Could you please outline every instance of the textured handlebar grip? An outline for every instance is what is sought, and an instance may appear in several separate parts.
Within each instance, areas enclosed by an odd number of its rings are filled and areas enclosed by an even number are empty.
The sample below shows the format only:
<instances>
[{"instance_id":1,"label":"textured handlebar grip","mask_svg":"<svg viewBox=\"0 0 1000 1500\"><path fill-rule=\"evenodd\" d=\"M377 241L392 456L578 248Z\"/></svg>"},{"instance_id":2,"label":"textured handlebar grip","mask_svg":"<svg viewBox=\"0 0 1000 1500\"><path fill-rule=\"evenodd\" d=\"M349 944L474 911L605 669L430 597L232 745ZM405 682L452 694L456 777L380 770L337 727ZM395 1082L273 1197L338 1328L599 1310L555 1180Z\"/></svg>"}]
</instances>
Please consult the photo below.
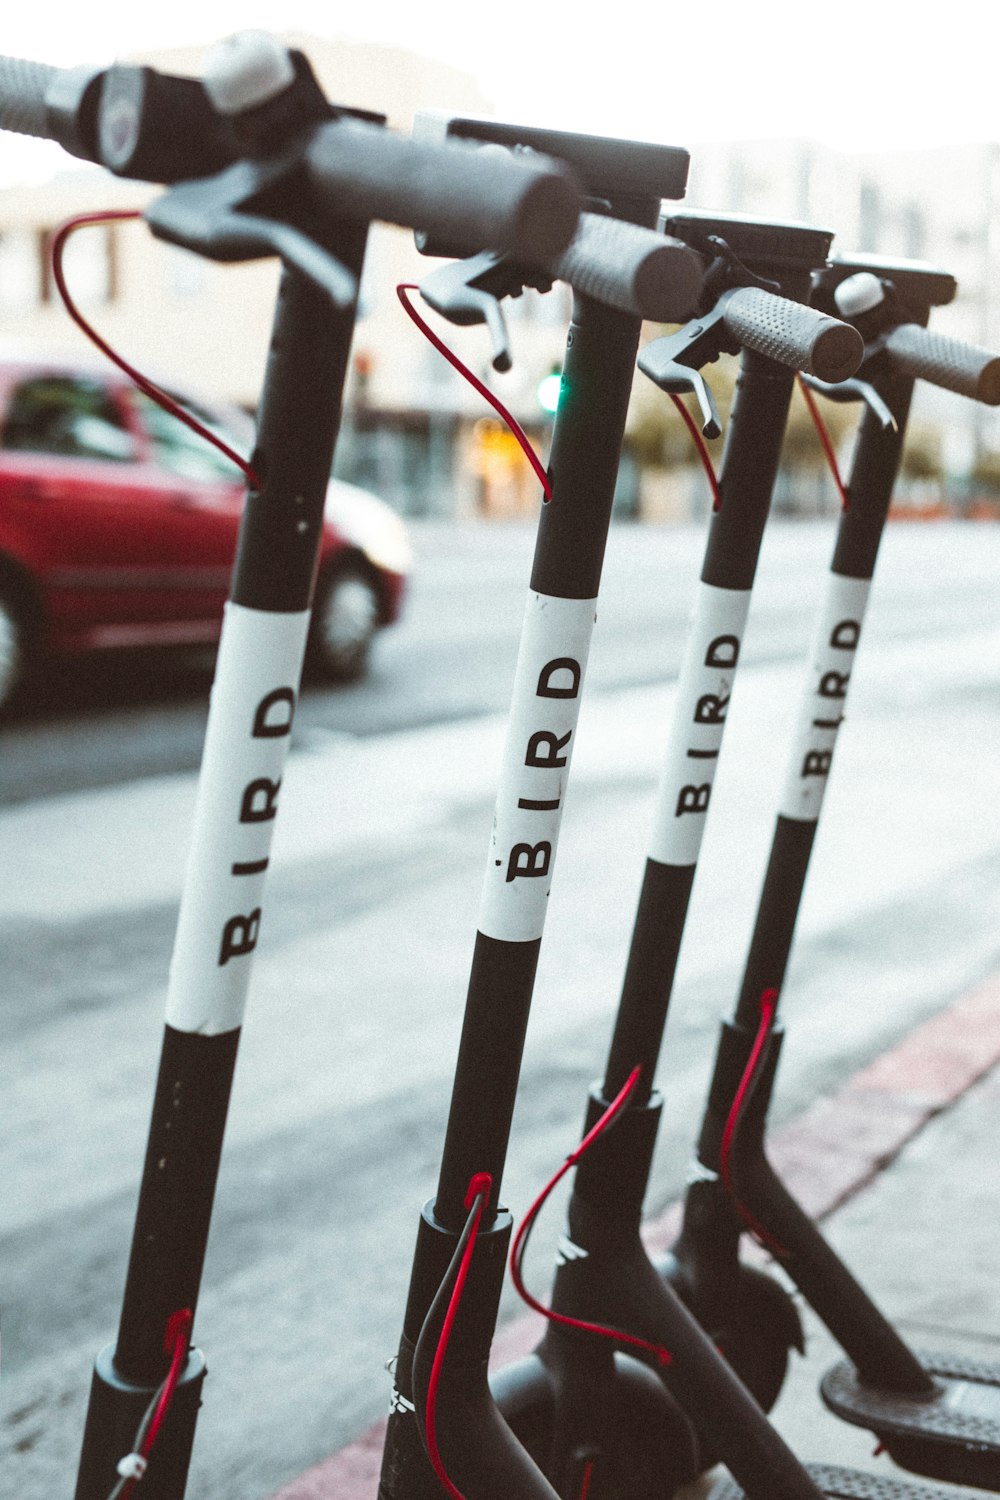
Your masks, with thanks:
<instances>
[{"instance_id":1,"label":"textured handlebar grip","mask_svg":"<svg viewBox=\"0 0 1000 1500\"><path fill-rule=\"evenodd\" d=\"M328 209L348 218L384 220L486 248L507 251L529 263L543 264L566 249L577 224L581 200L576 181L566 167L540 155L516 156L503 148L474 146L451 142L435 144L411 140L360 122L336 121L322 127L306 152L311 179Z\"/></svg>"},{"instance_id":2,"label":"textured handlebar grip","mask_svg":"<svg viewBox=\"0 0 1000 1500\"><path fill-rule=\"evenodd\" d=\"M1000 405L1000 358L980 347L949 338L915 324L904 324L893 329L885 338L885 346L899 372L990 405Z\"/></svg>"},{"instance_id":3,"label":"textured handlebar grip","mask_svg":"<svg viewBox=\"0 0 1000 1500\"><path fill-rule=\"evenodd\" d=\"M587 213L581 216L575 236L564 254L548 263L548 269L578 290L620 310L659 322L685 322L696 309L704 270L702 258L687 245L649 229L606 216Z\"/></svg>"},{"instance_id":4,"label":"textured handlebar grip","mask_svg":"<svg viewBox=\"0 0 1000 1500\"><path fill-rule=\"evenodd\" d=\"M781 363L830 383L838 383L855 373L863 359L864 345L861 336L853 327L803 304L780 297L759 288L746 287L724 294L724 321L727 328L742 345Z\"/></svg>"},{"instance_id":5,"label":"textured handlebar grip","mask_svg":"<svg viewBox=\"0 0 1000 1500\"><path fill-rule=\"evenodd\" d=\"M0 56L0 129L43 138L54 138L49 124L46 103L47 92L60 70L45 64L8 56Z\"/></svg>"}]
</instances>

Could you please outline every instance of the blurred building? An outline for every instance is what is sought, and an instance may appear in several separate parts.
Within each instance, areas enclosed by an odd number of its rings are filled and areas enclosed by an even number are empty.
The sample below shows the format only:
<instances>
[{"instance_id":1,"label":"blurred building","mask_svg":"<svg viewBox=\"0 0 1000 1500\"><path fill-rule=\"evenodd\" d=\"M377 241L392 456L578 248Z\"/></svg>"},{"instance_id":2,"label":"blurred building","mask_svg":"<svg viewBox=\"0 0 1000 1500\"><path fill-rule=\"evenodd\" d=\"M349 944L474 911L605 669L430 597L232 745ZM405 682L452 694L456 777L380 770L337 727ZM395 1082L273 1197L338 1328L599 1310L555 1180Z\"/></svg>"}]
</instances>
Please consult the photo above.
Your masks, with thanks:
<instances>
[{"instance_id":1,"label":"blurred building","mask_svg":"<svg viewBox=\"0 0 1000 1500\"><path fill-rule=\"evenodd\" d=\"M1000 249L1000 146L989 144L895 153L843 153L803 140L703 144L693 147L688 204L827 224L838 230L835 247L925 259L955 274L960 284L956 302L934 314L934 327L961 338L1000 348L1000 294L995 273ZM482 400L421 336L398 305L396 285L420 280L435 264L417 254L410 232L376 224L370 234L337 472L380 493L407 514L518 516L533 513L539 502L538 482ZM111 343L156 378L252 408L260 391L278 271L272 261L222 267L155 240L141 223L118 223L80 231L67 246L67 276L75 295ZM105 208L139 207L159 190L115 179L101 169L74 165L47 182L0 190L0 343L64 352L85 343L62 309L47 262L54 227L73 214ZM385 46L290 37L309 57L331 100L388 113L390 125L406 131L422 106L489 115L491 107L469 75L424 57ZM551 420L538 396L541 382L560 365L571 300L564 286L544 296L531 291L505 305L514 358L510 373L492 371L486 328L446 329L447 341L513 412L544 452ZM641 376L636 379L617 503L623 512L656 518L685 517L707 509L707 486L673 410ZM905 490L916 501L940 498L943 475L958 500L974 493L973 471L995 469L1000 488L1000 419L995 412L923 387L915 400ZM811 472L779 487L778 506L791 510L832 510L836 502L808 433L787 450ZM140 57L163 71L198 75L204 55L195 48Z\"/></svg>"},{"instance_id":2,"label":"blurred building","mask_svg":"<svg viewBox=\"0 0 1000 1500\"><path fill-rule=\"evenodd\" d=\"M993 142L914 150L846 153L802 139L765 142L710 143L693 147L688 201L702 208L723 205L733 211L799 219L836 229L834 251L859 251L924 260L954 275L959 285L955 302L932 313L932 326L942 333L1000 350L1000 144ZM1000 455L1000 412L920 384L914 404L910 430L932 459L936 447L943 474L956 498L970 487L975 466L988 467L990 455Z\"/></svg>"},{"instance_id":3,"label":"blurred building","mask_svg":"<svg viewBox=\"0 0 1000 1500\"><path fill-rule=\"evenodd\" d=\"M442 359L406 317L395 294L397 283L418 281L436 264L417 254L411 232L377 224L371 230L360 296L360 309L337 466L342 475L379 491L406 513L451 513L483 509L511 515L537 506L537 484L525 486L517 463L499 463L500 448L481 397ZM66 245L66 275L75 298L111 344L155 378L252 408L260 391L278 274L274 261L223 267L153 238L141 223L122 222L79 230ZM0 344L61 352L89 348L66 314L52 280L48 256L52 231L69 216L107 208L140 207L160 190L114 178L101 169L74 164L48 182L0 190ZM387 112L390 125L408 132L415 110L424 107L446 108L471 115L490 112L473 78L453 68L401 50L382 46L289 37L308 55L326 92L337 103ZM547 420L534 395L539 382L560 356L569 312L569 295L559 286L547 298L529 291L506 309L515 353L514 370L500 377L490 368L490 343L485 329L447 329L450 343L542 442ZM136 59L164 71L197 76L202 69L202 49L153 53Z\"/></svg>"}]
</instances>

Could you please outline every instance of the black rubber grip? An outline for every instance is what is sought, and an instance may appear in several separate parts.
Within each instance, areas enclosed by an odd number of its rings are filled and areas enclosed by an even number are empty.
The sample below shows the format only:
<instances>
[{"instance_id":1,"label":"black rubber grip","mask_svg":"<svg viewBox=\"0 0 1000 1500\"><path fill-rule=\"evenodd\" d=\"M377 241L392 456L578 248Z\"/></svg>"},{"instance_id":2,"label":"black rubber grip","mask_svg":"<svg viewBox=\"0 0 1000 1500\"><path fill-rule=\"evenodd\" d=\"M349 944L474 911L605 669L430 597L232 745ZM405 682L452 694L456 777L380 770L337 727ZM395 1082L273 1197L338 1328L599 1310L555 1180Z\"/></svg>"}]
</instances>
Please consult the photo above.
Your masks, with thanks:
<instances>
[{"instance_id":1,"label":"black rubber grip","mask_svg":"<svg viewBox=\"0 0 1000 1500\"><path fill-rule=\"evenodd\" d=\"M657 322L683 322L696 311L705 266L700 256L682 242L646 228L603 215L588 213L581 215L575 236L562 256L548 263L548 269L579 291L617 309Z\"/></svg>"},{"instance_id":2,"label":"black rubber grip","mask_svg":"<svg viewBox=\"0 0 1000 1500\"><path fill-rule=\"evenodd\" d=\"M805 305L754 287L743 287L724 294L724 321L728 330L743 346L792 368L815 376L830 383L840 382L855 373L863 360L864 346L861 336L853 327Z\"/></svg>"},{"instance_id":3,"label":"black rubber grip","mask_svg":"<svg viewBox=\"0 0 1000 1500\"><path fill-rule=\"evenodd\" d=\"M55 138L49 125L46 98L49 87L60 70L45 64L7 56L0 56L0 129L43 138Z\"/></svg>"},{"instance_id":4,"label":"black rubber grip","mask_svg":"<svg viewBox=\"0 0 1000 1500\"><path fill-rule=\"evenodd\" d=\"M459 142L422 143L361 122L336 121L322 127L305 153L311 177L329 211L363 221L377 219L511 253L529 262L543 265L566 249L577 225L581 196L570 170L543 155L516 156L502 147L481 147Z\"/></svg>"},{"instance_id":5,"label":"black rubber grip","mask_svg":"<svg viewBox=\"0 0 1000 1500\"><path fill-rule=\"evenodd\" d=\"M885 338L885 345L899 373L921 380L990 405L1000 405L1000 358L983 348L944 336L915 324L903 324L893 329Z\"/></svg>"}]
</instances>

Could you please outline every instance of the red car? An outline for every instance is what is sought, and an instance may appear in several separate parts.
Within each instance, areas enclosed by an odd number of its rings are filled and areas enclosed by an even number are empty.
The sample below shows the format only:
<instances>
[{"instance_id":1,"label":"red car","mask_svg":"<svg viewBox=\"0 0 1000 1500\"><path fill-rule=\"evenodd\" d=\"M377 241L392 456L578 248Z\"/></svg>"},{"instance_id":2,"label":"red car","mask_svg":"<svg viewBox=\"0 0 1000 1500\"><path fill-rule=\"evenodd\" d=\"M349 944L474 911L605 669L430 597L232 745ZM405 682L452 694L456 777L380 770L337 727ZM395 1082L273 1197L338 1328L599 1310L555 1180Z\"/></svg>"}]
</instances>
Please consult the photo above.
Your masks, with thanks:
<instances>
[{"instance_id":1,"label":"red car","mask_svg":"<svg viewBox=\"0 0 1000 1500\"><path fill-rule=\"evenodd\" d=\"M118 647L212 643L219 635L242 505L243 477L225 456L138 391L112 368L39 358L0 361L0 709L44 652L79 653ZM412 556L404 523L387 505L362 489L330 480L310 644L311 663L332 679L361 676L375 631L398 617ZM252 422L236 409L212 408L181 395L184 405L244 454L252 447Z\"/></svg>"}]
</instances>

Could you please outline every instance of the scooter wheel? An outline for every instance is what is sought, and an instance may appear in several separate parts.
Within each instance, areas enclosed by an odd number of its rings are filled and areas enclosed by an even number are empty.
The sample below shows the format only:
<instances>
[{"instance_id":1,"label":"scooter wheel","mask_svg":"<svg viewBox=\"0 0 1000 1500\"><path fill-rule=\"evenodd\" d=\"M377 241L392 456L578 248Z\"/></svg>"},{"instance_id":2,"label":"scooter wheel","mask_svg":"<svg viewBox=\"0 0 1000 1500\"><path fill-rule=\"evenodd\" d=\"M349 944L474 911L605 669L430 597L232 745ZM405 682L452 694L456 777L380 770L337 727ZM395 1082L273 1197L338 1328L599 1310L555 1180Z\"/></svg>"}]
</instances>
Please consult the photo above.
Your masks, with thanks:
<instances>
[{"instance_id":1,"label":"scooter wheel","mask_svg":"<svg viewBox=\"0 0 1000 1500\"><path fill-rule=\"evenodd\" d=\"M593 1382L585 1369L575 1369L568 1362L552 1369L536 1354L490 1378L493 1395L508 1424L557 1491L568 1500L585 1494L588 1500L667 1500L680 1486L691 1481L698 1472L697 1447L693 1429L652 1368L628 1356L616 1353L611 1383Z\"/></svg>"},{"instance_id":2,"label":"scooter wheel","mask_svg":"<svg viewBox=\"0 0 1000 1500\"><path fill-rule=\"evenodd\" d=\"M660 1272L695 1317L766 1413L772 1409L784 1382L792 1348L804 1353L804 1339L798 1311L789 1293L770 1274L738 1262L711 1269L671 1254L659 1265ZM716 1458L703 1447L702 1468L707 1468Z\"/></svg>"},{"instance_id":3,"label":"scooter wheel","mask_svg":"<svg viewBox=\"0 0 1000 1500\"><path fill-rule=\"evenodd\" d=\"M771 1410L782 1388L787 1372L791 1347L803 1348L801 1329L797 1312L782 1288L769 1277L744 1267L741 1284L739 1312L728 1319L720 1327L709 1330L716 1345L765 1412Z\"/></svg>"}]
</instances>

